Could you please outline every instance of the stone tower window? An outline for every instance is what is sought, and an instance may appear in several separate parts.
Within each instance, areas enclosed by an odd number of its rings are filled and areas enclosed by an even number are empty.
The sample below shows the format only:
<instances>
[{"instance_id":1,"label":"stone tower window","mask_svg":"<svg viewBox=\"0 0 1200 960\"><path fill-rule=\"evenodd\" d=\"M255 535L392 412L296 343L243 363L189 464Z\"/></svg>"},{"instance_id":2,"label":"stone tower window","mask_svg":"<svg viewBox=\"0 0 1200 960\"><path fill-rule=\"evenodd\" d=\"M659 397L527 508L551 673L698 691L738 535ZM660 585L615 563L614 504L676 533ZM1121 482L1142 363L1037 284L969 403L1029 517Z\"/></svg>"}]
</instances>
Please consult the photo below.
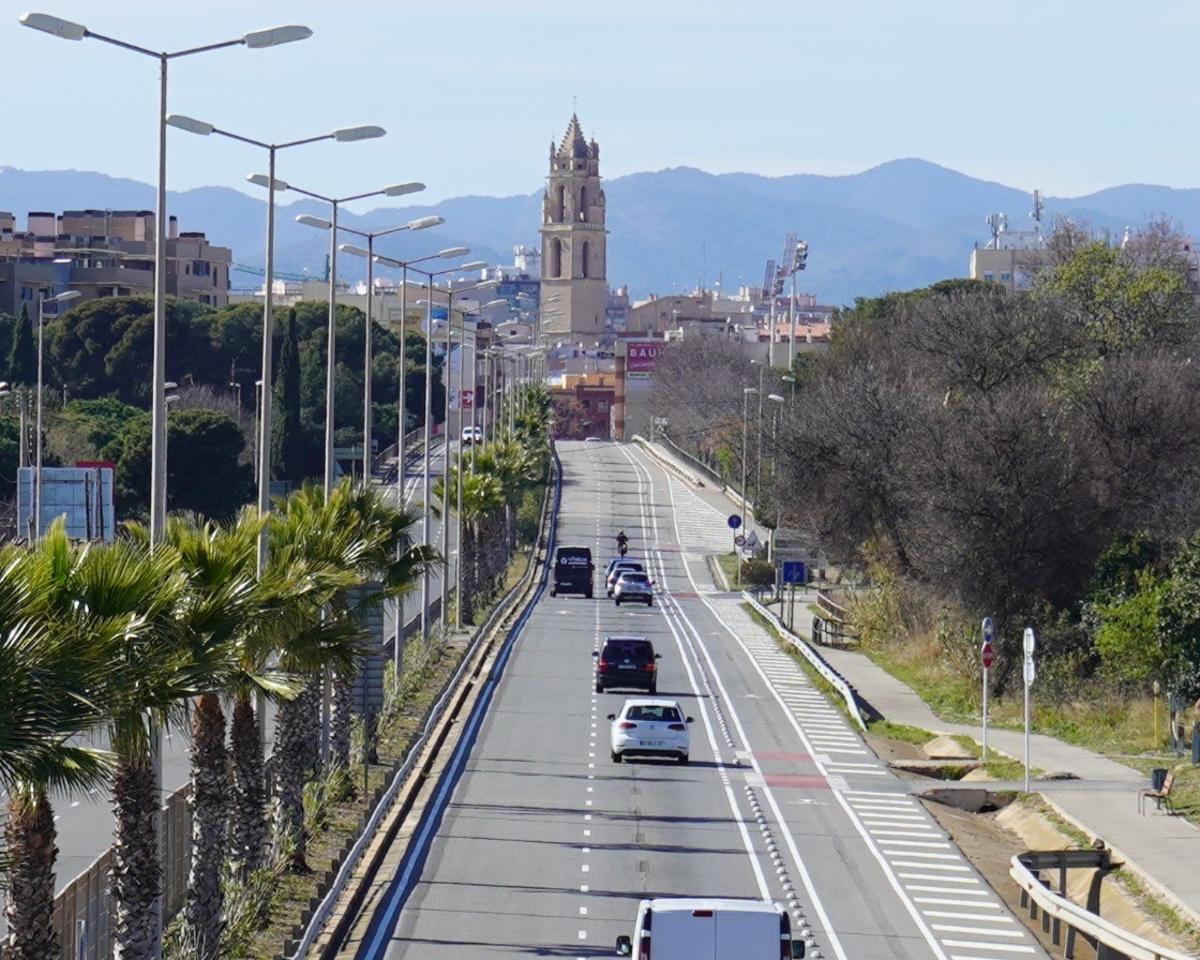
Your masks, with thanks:
<instances>
[{"instance_id":1,"label":"stone tower window","mask_svg":"<svg viewBox=\"0 0 1200 960\"><path fill-rule=\"evenodd\" d=\"M565 196L566 190L565 184L559 183L555 190L555 203L554 216L555 222L563 223L565 219L566 200Z\"/></svg>"},{"instance_id":2,"label":"stone tower window","mask_svg":"<svg viewBox=\"0 0 1200 960\"><path fill-rule=\"evenodd\" d=\"M548 276L555 278L560 278L563 276L562 269L562 244L560 239L554 237L550 239L548 247Z\"/></svg>"},{"instance_id":3,"label":"stone tower window","mask_svg":"<svg viewBox=\"0 0 1200 960\"><path fill-rule=\"evenodd\" d=\"M584 240L581 246L581 271L580 276L583 278L590 278L589 264L590 254L590 241Z\"/></svg>"},{"instance_id":4,"label":"stone tower window","mask_svg":"<svg viewBox=\"0 0 1200 960\"><path fill-rule=\"evenodd\" d=\"M579 220L582 222L587 222L588 201L587 190L587 186L581 186L579 193L579 202L578 206L579 212Z\"/></svg>"}]
</instances>

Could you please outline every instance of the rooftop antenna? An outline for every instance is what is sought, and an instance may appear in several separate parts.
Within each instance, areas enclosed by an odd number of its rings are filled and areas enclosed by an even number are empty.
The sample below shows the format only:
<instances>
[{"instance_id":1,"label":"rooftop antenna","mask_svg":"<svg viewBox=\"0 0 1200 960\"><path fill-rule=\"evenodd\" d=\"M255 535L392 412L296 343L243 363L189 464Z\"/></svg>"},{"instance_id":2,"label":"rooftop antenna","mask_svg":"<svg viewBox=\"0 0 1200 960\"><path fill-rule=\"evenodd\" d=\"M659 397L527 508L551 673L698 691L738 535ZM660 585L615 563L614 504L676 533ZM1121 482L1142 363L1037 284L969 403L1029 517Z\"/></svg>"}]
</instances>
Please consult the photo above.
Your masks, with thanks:
<instances>
[{"instance_id":1,"label":"rooftop antenna","mask_svg":"<svg viewBox=\"0 0 1200 960\"><path fill-rule=\"evenodd\" d=\"M989 227L991 234L991 240L988 246L993 249L999 249L999 235L1007 230L1007 219L1005 214L1001 213L992 213L984 221Z\"/></svg>"},{"instance_id":2,"label":"rooftop antenna","mask_svg":"<svg viewBox=\"0 0 1200 960\"><path fill-rule=\"evenodd\" d=\"M1045 203L1043 198L1038 189L1033 190L1033 208L1029 215L1034 222L1035 244L1035 248L1039 247L1041 242L1041 235L1040 230Z\"/></svg>"}]
</instances>

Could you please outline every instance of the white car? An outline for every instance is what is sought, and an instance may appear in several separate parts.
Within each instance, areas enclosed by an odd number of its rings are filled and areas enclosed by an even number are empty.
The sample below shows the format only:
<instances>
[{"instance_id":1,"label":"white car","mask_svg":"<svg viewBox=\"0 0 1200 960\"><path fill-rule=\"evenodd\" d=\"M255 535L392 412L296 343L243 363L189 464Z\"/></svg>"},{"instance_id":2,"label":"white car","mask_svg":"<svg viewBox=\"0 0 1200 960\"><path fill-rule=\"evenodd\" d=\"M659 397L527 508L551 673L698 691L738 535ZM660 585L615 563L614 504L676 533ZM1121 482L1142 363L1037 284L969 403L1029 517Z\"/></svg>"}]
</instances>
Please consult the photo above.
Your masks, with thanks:
<instances>
[{"instance_id":1,"label":"white car","mask_svg":"<svg viewBox=\"0 0 1200 960\"><path fill-rule=\"evenodd\" d=\"M690 740L688 725L693 722L693 717L685 717L677 701L657 698L639 698L627 700L619 714L611 714L607 717L612 722L610 735L611 759L618 764L627 755L676 757L682 765L688 763Z\"/></svg>"},{"instance_id":2,"label":"white car","mask_svg":"<svg viewBox=\"0 0 1200 960\"><path fill-rule=\"evenodd\" d=\"M463 445L470 445L483 442L483 431L481 426L468 427L463 427L461 441Z\"/></svg>"},{"instance_id":3,"label":"white car","mask_svg":"<svg viewBox=\"0 0 1200 960\"><path fill-rule=\"evenodd\" d=\"M612 596L617 606L631 602L640 602L649 606L653 606L653 583L645 572L625 570L619 570L617 578L612 590Z\"/></svg>"},{"instance_id":4,"label":"white car","mask_svg":"<svg viewBox=\"0 0 1200 960\"><path fill-rule=\"evenodd\" d=\"M622 572L644 572L644 568L640 562L632 559L618 558L609 561L608 568L606 572L606 593L611 599L616 582Z\"/></svg>"}]
</instances>

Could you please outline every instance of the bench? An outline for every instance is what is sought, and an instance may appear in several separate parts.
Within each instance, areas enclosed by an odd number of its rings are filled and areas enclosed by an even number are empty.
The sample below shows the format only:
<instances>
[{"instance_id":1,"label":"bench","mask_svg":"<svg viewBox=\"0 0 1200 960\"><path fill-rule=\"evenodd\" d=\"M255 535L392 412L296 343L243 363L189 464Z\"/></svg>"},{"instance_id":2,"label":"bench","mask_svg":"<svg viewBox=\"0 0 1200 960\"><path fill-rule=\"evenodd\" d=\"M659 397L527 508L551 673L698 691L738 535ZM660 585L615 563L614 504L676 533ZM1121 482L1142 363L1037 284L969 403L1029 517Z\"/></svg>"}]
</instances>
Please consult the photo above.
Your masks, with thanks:
<instances>
[{"instance_id":1,"label":"bench","mask_svg":"<svg viewBox=\"0 0 1200 960\"><path fill-rule=\"evenodd\" d=\"M1155 800L1156 808L1160 810L1165 802L1169 814L1173 815L1174 811L1172 806L1171 793L1175 777L1174 772L1169 772L1165 778L1161 790L1156 790L1149 788L1138 790L1138 803L1139 813L1144 815L1144 803L1147 798Z\"/></svg>"}]
</instances>

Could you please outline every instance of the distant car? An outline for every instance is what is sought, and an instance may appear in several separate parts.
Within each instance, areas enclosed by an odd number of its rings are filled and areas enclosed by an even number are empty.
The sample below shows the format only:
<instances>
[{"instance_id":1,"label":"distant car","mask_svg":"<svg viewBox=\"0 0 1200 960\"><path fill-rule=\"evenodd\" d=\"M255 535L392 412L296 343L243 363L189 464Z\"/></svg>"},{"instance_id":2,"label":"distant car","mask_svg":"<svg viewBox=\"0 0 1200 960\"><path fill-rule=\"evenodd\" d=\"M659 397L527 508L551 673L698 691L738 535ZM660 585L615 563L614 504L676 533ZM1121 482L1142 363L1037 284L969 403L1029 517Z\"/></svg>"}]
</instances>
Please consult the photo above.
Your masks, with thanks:
<instances>
[{"instance_id":1,"label":"distant car","mask_svg":"<svg viewBox=\"0 0 1200 960\"><path fill-rule=\"evenodd\" d=\"M482 427L478 426L470 427L463 427L461 441L463 445L470 445L483 442L483 432Z\"/></svg>"},{"instance_id":2,"label":"distant car","mask_svg":"<svg viewBox=\"0 0 1200 960\"><path fill-rule=\"evenodd\" d=\"M616 580L622 572L644 572L644 566L639 562L634 560L622 558L616 558L609 561L606 573L606 595L612 598Z\"/></svg>"},{"instance_id":3,"label":"distant car","mask_svg":"<svg viewBox=\"0 0 1200 960\"><path fill-rule=\"evenodd\" d=\"M612 721L610 732L611 760L619 764L628 755L676 757L683 764L688 763L690 742L688 725L694 718L684 716L679 704L673 699L628 699L619 714L609 714L608 719Z\"/></svg>"},{"instance_id":4,"label":"distant car","mask_svg":"<svg viewBox=\"0 0 1200 960\"><path fill-rule=\"evenodd\" d=\"M601 693L608 689L617 688L643 689L653 696L657 690L657 661L662 655L655 652L652 643L644 637L610 636L605 638L601 651L592 654L595 661L595 692Z\"/></svg>"},{"instance_id":5,"label":"distant car","mask_svg":"<svg viewBox=\"0 0 1200 960\"><path fill-rule=\"evenodd\" d=\"M614 586L612 595L617 607L627 602L642 602L649 606L653 606L653 589L652 582L644 572L622 571L619 575Z\"/></svg>"}]
</instances>

